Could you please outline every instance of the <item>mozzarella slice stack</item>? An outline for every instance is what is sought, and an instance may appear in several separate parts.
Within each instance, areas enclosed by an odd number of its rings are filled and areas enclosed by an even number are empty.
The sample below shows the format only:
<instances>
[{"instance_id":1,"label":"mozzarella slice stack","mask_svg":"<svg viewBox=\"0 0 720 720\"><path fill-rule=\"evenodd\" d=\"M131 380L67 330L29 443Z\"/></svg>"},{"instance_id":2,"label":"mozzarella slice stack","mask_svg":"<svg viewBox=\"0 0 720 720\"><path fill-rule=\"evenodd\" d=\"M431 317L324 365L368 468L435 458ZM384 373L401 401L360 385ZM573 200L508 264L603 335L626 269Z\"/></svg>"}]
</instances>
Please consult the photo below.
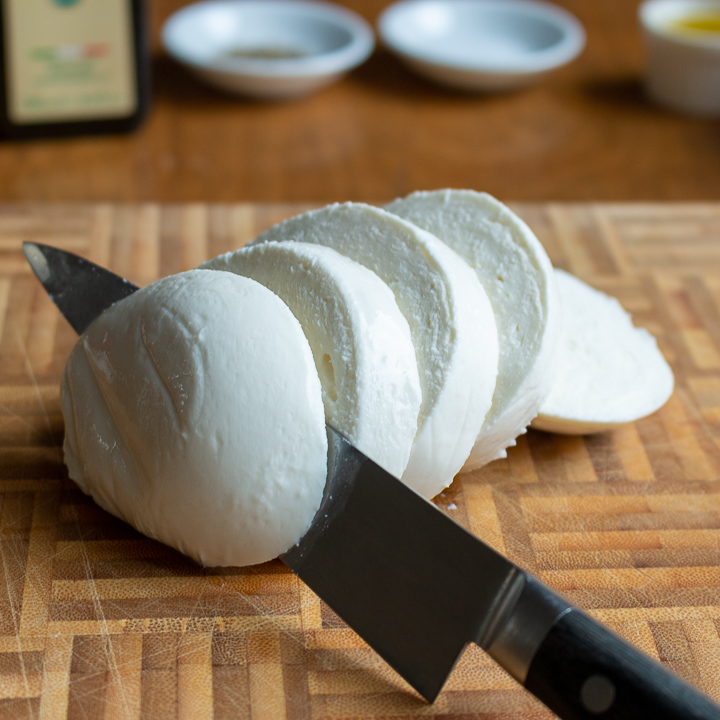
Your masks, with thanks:
<instances>
[{"instance_id":1,"label":"mozzarella slice stack","mask_svg":"<svg viewBox=\"0 0 720 720\"><path fill-rule=\"evenodd\" d=\"M552 267L545 250L527 225L505 206L487 194L458 190L445 190L432 192L419 192L393 202L386 209L433 233L456 252L473 268L490 299L498 329L499 355L498 377L492 405L463 469L472 470L506 454L505 448L515 444L517 436L524 432L553 387L556 369L555 364L561 329L560 303Z\"/></svg>"},{"instance_id":2,"label":"mozzarella slice stack","mask_svg":"<svg viewBox=\"0 0 720 720\"><path fill-rule=\"evenodd\" d=\"M267 561L286 551L304 534L321 502L326 476L327 441L320 385L309 344L297 320L278 297L255 281L226 272L197 270L159 280L110 308L92 323L73 349L66 366L61 397L66 426L64 449L70 477L105 509L149 535L210 566L246 565Z\"/></svg>"},{"instance_id":3,"label":"mozzarella slice stack","mask_svg":"<svg viewBox=\"0 0 720 720\"><path fill-rule=\"evenodd\" d=\"M435 236L396 216L377 208L357 203L327 206L292 218L260 235L253 244L282 241L297 241L330 247L373 271L390 287L400 310L407 320L415 349L422 393L417 435L402 479L424 496L433 497L450 483L467 458L490 408L497 376L498 344L494 315L486 294L474 273L462 259Z\"/></svg>"},{"instance_id":4,"label":"mozzarella slice stack","mask_svg":"<svg viewBox=\"0 0 720 720\"><path fill-rule=\"evenodd\" d=\"M618 301L592 288L567 272L555 270L565 315L556 383L532 425L539 429L566 434L586 434L600 431L647 416L661 407L672 394L674 382L673 373L658 348L655 338L645 329L636 327Z\"/></svg>"},{"instance_id":5,"label":"mozzarella slice stack","mask_svg":"<svg viewBox=\"0 0 720 720\"><path fill-rule=\"evenodd\" d=\"M310 345L321 382L327 422L345 436L360 450L398 478L406 468L416 433L421 397L416 358L407 321L400 312L391 291L374 273L327 247L297 242L264 243L229 253L205 263L204 268L226 270L254 279L271 290L285 302L300 323Z\"/></svg>"},{"instance_id":6,"label":"mozzarella slice stack","mask_svg":"<svg viewBox=\"0 0 720 720\"><path fill-rule=\"evenodd\" d=\"M165 278L116 304L93 323L71 353L62 382L62 407L66 423L65 458L72 478L102 506L142 531L208 565L248 565L275 558L301 539L320 503L325 482L327 451L325 419L370 457L428 498L443 490L460 469L473 469L503 455L531 420L535 428L566 433L591 433L642 417L658 409L673 392L673 375L649 332L635 327L619 303L562 271L553 271L543 248L528 227L506 207L487 195L466 191L416 193L387 206L392 212L357 203L330 206L294 217L266 231L246 248L208 261L201 269Z\"/></svg>"}]
</instances>

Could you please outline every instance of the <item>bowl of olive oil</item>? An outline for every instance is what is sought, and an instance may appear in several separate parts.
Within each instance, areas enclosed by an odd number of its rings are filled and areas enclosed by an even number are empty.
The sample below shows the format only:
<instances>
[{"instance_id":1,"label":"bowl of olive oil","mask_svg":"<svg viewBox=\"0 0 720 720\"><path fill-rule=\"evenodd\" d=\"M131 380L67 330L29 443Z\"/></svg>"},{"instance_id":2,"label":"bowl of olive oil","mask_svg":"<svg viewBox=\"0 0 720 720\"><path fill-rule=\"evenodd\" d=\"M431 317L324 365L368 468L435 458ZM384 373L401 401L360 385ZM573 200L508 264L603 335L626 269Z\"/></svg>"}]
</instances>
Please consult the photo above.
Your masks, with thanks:
<instances>
[{"instance_id":1,"label":"bowl of olive oil","mask_svg":"<svg viewBox=\"0 0 720 720\"><path fill-rule=\"evenodd\" d=\"M639 11L647 48L646 87L649 98L667 108L689 114L705 116L720 116L720 0L647 0L641 6Z\"/></svg>"}]
</instances>

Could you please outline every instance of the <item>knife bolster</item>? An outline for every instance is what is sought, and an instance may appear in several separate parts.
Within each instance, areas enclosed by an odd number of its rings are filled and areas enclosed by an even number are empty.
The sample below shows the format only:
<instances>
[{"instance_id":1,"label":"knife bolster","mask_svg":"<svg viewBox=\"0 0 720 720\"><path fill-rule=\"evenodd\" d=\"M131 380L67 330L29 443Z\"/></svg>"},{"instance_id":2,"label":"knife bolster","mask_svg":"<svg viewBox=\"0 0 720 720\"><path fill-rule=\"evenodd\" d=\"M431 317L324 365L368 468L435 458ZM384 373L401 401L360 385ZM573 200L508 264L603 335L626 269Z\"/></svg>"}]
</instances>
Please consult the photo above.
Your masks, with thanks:
<instances>
[{"instance_id":1,"label":"knife bolster","mask_svg":"<svg viewBox=\"0 0 720 720\"><path fill-rule=\"evenodd\" d=\"M504 623L496 633L488 645L483 647L494 660L523 685L533 658L554 625L565 614L573 607L539 581L524 572L524 586L513 609Z\"/></svg>"}]
</instances>

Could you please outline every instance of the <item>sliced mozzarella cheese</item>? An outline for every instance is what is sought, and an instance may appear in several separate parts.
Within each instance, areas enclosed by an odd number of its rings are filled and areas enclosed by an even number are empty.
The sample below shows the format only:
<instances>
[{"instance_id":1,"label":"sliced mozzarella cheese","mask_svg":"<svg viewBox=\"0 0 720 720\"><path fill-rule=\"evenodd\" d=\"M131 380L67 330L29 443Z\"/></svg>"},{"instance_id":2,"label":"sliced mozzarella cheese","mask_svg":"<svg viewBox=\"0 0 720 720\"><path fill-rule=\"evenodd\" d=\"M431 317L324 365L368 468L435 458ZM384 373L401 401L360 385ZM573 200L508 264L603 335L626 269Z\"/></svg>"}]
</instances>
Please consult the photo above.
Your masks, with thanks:
<instances>
[{"instance_id":1,"label":"sliced mozzarella cheese","mask_svg":"<svg viewBox=\"0 0 720 720\"><path fill-rule=\"evenodd\" d=\"M173 547L208 566L246 565L267 561L286 551L303 536L320 504L326 477L327 444L320 384L309 345L296 318L277 296L256 282L230 273L197 270L159 280L103 312L80 338L68 360L62 384L62 408L66 424L65 459L72 479L105 509L135 526L139 531Z\"/></svg>"},{"instance_id":2,"label":"sliced mozzarella cheese","mask_svg":"<svg viewBox=\"0 0 720 720\"><path fill-rule=\"evenodd\" d=\"M647 416L661 407L672 394L674 382L672 371L659 349L655 339L646 329L634 327L630 316L616 299L592 288L567 272L555 270L564 312L564 328L559 357L559 370L556 384L531 425L536 428L559 433L578 434L597 432Z\"/></svg>"},{"instance_id":3,"label":"sliced mozzarella cheese","mask_svg":"<svg viewBox=\"0 0 720 720\"><path fill-rule=\"evenodd\" d=\"M385 211L362 204L348 203L328 207L292 218L260 235L253 243L289 240L329 246L375 272L392 290L400 310L408 321L416 354L422 392L422 401L416 438L402 479L422 494L431 498L449 484L468 456L490 406L497 376L498 349L495 322L490 303L475 274L463 260L434 236Z\"/></svg>"},{"instance_id":4,"label":"sliced mozzarella cheese","mask_svg":"<svg viewBox=\"0 0 720 720\"><path fill-rule=\"evenodd\" d=\"M328 247L297 242L276 242L248 247L216 258L204 264L204 268L227 270L256 280L277 294L288 306L300 323L310 344L321 381L327 422L338 430L365 454L397 477L405 471L416 432L421 396L416 359L409 328L388 286L373 272Z\"/></svg>"},{"instance_id":5,"label":"sliced mozzarella cheese","mask_svg":"<svg viewBox=\"0 0 720 720\"><path fill-rule=\"evenodd\" d=\"M561 309L551 263L543 247L527 225L503 204L486 194L460 190L445 190L429 192L418 192L389 204L386 209L433 233L460 255L475 271L489 297L497 324L500 354L497 383L492 405L463 470L472 470L506 454L506 448L515 444L516 437L524 432L553 387L556 371L556 356L561 330Z\"/></svg>"}]
</instances>

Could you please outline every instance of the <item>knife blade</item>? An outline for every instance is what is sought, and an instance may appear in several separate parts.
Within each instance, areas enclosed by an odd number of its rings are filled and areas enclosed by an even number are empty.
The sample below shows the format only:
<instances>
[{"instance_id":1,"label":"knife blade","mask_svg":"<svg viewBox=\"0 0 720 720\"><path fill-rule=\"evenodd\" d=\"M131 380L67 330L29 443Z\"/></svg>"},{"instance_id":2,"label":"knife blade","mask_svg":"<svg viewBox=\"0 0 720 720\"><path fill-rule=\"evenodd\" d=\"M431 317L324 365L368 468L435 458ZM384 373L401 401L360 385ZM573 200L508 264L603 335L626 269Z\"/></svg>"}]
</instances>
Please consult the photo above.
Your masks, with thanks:
<instances>
[{"instance_id":1,"label":"knife blade","mask_svg":"<svg viewBox=\"0 0 720 720\"><path fill-rule=\"evenodd\" d=\"M720 720L720 707L692 687L496 552L362 453L332 427L328 426L328 475L321 505L306 535L279 558L429 702L435 699L466 646L474 641L517 680L564 720L615 718L666 720ZM71 253L36 243L22 243L26 259L57 306L76 331L81 334L96 316L140 288L107 270Z\"/></svg>"},{"instance_id":2,"label":"knife blade","mask_svg":"<svg viewBox=\"0 0 720 720\"><path fill-rule=\"evenodd\" d=\"M22 247L26 258L32 269L55 304L77 333L81 334L88 325L102 312L116 302L135 292L138 287L115 274L77 255L46 245L24 242Z\"/></svg>"}]
</instances>

